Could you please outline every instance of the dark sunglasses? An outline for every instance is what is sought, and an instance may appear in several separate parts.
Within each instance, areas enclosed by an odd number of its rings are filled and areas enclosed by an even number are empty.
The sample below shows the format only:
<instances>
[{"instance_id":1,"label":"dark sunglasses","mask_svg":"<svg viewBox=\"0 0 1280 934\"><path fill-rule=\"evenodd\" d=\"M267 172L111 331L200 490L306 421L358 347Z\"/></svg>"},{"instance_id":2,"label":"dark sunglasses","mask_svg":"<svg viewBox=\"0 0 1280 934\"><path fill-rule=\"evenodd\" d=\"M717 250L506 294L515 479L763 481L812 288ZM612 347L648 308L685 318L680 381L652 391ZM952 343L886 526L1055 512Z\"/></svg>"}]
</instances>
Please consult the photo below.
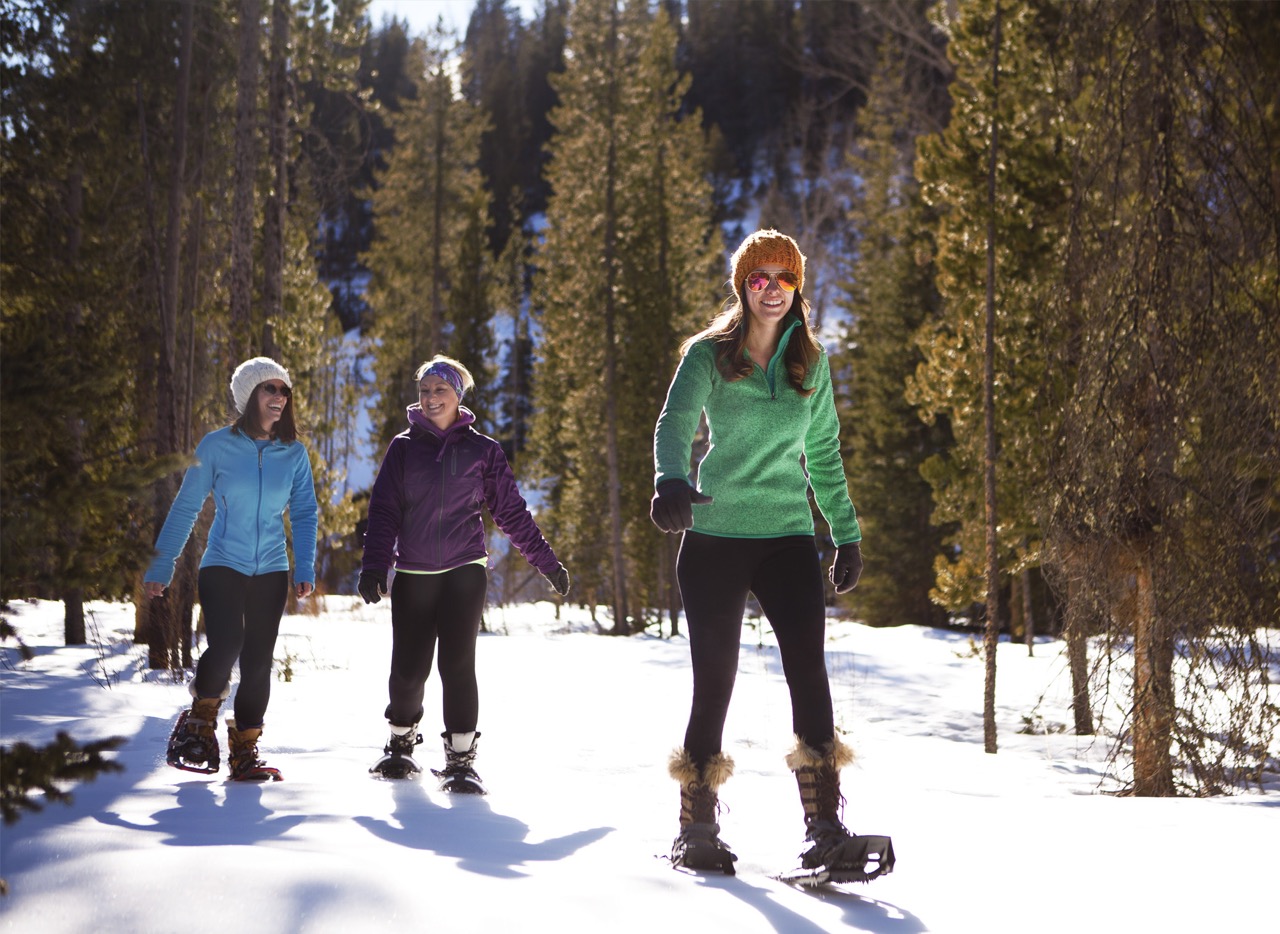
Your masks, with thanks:
<instances>
[{"instance_id":1,"label":"dark sunglasses","mask_svg":"<svg viewBox=\"0 0 1280 934\"><path fill-rule=\"evenodd\" d=\"M773 280L784 292L793 292L797 289L799 280L795 274L788 271L780 272L776 274L767 273L762 271L753 271L746 278L746 286L752 292L762 292Z\"/></svg>"},{"instance_id":2,"label":"dark sunglasses","mask_svg":"<svg viewBox=\"0 0 1280 934\"><path fill-rule=\"evenodd\" d=\"M264 395L291 397L291 391L289 387L283 384L264 382L259 387Z\"/></svg>"}]
</instances>

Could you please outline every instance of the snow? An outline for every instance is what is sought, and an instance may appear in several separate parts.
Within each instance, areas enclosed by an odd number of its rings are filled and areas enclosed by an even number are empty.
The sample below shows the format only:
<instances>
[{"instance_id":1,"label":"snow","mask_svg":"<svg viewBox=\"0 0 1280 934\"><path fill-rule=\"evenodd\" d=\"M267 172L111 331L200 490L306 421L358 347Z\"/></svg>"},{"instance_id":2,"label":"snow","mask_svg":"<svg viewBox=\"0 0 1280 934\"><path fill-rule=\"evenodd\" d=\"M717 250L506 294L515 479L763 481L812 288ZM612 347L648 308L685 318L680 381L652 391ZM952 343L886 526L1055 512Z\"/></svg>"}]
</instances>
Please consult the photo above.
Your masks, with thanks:
<instances>
[{"instance_id":1,"label":"snow","mask_svg":"<svg viewBox=\"0 0 1280 934\"><path fill-rule=\"evenodd\" d=\"M63 647L60 603L16 603L13 624L37 657L25 663L11 640L0 649L0 740L44 745L63 729L82 743L119 734L129 740L115 755L126 771L72 786L72 804L51 803L2 829L0 871L11 892L0 899L0 931L182 932L218 928L278 932L382 931L390 924L443 932L660 932L671 929L749 932L1038 932L1259 930L1274 913L1275 852L1280 833L1280 787L1215 799L1132 799L1105 794L1106 742L1059 732L1020 734L1024 716L1070 724L1065 656L1059 642L999 646L997 685L1000 752L984 754L980 716L984 666L966 634L908 627L883 631L832 619L827 650L839 725L860 758L843 776L847 823L857 832L891 834L899 861L895 873L868 884L804 892L768 877L793 865L803 836L798 792L782 761L791 740L788 698L771 638L748 625L724 744L738 771L722 790L722 835L740 856L737 877L680 873L663 860L677 826L678 790L666 773L666 757L682 736L691 690L686 641L650 636L611 638L594 634L582 610L545 603L490 609L478 650L482 711L478 767L491 793L486 797L448 797L429 781L385 782L367 775L386 737L383 713L390 640L389 607L329 596L318 615L286 616L277 648L277 675L261 751L286 781L254 786L169 769L163 761L166 738L187 688L145 667L145 649L131 644L132 607L121 604L90 604L90 646ZM432 675L419 760L439 766L439 681Z\"/></svg>"}]
</instances>

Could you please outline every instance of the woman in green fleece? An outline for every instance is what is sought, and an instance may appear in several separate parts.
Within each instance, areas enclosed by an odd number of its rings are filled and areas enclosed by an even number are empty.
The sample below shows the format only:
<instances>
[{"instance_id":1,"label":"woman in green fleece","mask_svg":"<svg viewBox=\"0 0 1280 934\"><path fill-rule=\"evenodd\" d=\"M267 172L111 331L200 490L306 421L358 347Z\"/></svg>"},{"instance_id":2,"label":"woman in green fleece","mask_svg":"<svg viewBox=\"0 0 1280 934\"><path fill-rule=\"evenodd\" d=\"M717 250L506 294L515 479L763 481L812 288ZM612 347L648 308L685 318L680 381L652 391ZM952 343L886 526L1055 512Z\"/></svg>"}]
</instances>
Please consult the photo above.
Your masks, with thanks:
<instances>
[{"instance_id":1,"label":"woman in green fleece","mask_svg":"<svg viewBox=\"0 0 1280 934\"><path fill-rule=\"evenodd\" d=\"M663 532L684 533L676 565L687 620L694 682L691 712L683 745L672 754L669 772L681 785L680 831L670 857L675 865L733 873L735 856L718 836L718 787L732 774L733 762L722 750L722 734L736 674L742 621L748 593L754 593L777 638L791 701L795 744L786 762L797 775L810 847L802 858L807 867L852 868L866 857L840 820L839 771L853 756L835 734L832 703L825 663L825 595L808 493L811 488L838 548L829 576L838 594L852 590L861 575L860 528L847 489L828 361L809 324L809 305L802 295L806 261L793 238L774 230L760 230L747 237L731 258L733 295L707 329L687 340L655 432L656 489L650 516ZM704 412L709 426L709 449L698 467L697 490L689 480L692 442Z\"/></svg>"}]
</instances>

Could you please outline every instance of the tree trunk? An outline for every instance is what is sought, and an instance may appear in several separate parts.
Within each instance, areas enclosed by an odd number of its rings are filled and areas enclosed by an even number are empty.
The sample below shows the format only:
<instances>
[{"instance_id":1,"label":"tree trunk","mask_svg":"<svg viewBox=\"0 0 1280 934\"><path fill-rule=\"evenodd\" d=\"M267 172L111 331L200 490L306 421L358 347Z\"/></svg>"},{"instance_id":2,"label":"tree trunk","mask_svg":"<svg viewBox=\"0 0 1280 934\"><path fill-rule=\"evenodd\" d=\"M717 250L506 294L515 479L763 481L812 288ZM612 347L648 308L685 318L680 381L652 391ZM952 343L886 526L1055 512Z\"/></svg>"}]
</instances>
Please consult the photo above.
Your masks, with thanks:
<instances>
[{"instance_id":1,"label":"tree trunk","mask_svg":"<svg viewBox=\"0 0 1280 934\"><path fill-rule=\"evenodd\" d=\"M664 560L662 565L666 582L665 586L671 622L670 631L671 638L679 635L680 631L679 619L682 608L682 601L676 571L676 565L678 554L678 541L675 537L663 534L662 551Z\"/></svg>"},{"instance_id":2,"label":"tree trunk","mask_svg":"<svg viewBox=\"0 0 1280 934\"><path fill-rule=\"evenodd\" d=\"M239 11L237 90L231 232L231 266L229 286L229 301L231 316L229 337L232 354L237 361L249 357L252 350L253 239L254 185L256 165L256 104L258 77L260 0L240 0Z\"/></svg>"},{"instance_id":3,"label":"tree trunk","mask_svg":"<svg viewBox=\"0 0 1280 934\"><path fill-rule=\"evenodd\" d=\"M987 265L984 355L984 425L985 435L984 474L986 526L986 621L984 637L985 671L984 698L984 751L990 754L998 752L995 716L996 659L1000 627L998 535L996 488L996 459L997 455L994 396L995 322L995 284L996 194L998 138L999 49L1001 38L1001 9L997 0L994 17L994 38L992 56L992 121L988 176Z\"/></svg>"},{"instance_id":4,"label":"tree trunk","mask_svg":"<svg viewBox=\"0 0 1280 934\"><path fill-rule=\"evenodd\" d=\"M287 61L290 26L290 0L274 0L272 7L270 51L268 70L268 155L272 183L265 200L265 214L263 228L263 326L260 352L273 358L279 353L274 340L273 321L282 314L286 207L289 191L288 165L286 143L287 101Z\"/></svg>"},{"instance_id":5,"label":"tree trunk","mask_svg":"<svg viewBox=\"0 0 1280 934\"><path fill-rule=\"evenodd\" d=\"M64 641L66 645L83 645L87 643L84 609L83 590L77 586L64 591L62 597L64 605Z\"/></svg>"},{"instance_id":6,"label":"tree trunk","mask_svg":"<svg viewBox=\"0 0 1280 934\"><path fill-rule=\"evenodd\" d=\"M1159 797L1175 795L1170 751L1173 723L1173 685L1172 681L1173 643L1157 609L1152 576L1152 556L1149 548L1134 547L1126 553L1127 563L1117 563L1117 570L1125 577L1126 592L1117 605L1134 637L1133 735L1134 749L1134 774L1133 795Z\"/></svg>"},{"instance_id":7,"label":"tree trunk","mask_svg":"<svg viewBox=\"0 0 1280 934\"><path fill-rule=\"evenodd\" d=\"M179 427L183 382L178 376L177 351L181 277L182 211L184 202L188 122L187 118L193 46L194 16L192 0L184 0L173 123L174 150L167 195L165 241L161 264L158 300L159 334L156 374L156 452L162 456L180 450L186 432ZM146 636L150 668L179 670L189 663L190 653L182 649L190 640L189 625L184 633L182 620L191 618L191 590L176 574L169 593L163 600L144 599L137 609L139 633ZM154 529L157 536L178 488L171 477L157 485Z\"/></svg>"},{"instance_id":8,"label":"tree trunk","mask_svg":"<svg viewBox=\"0 0 1280 934\"><path fill-rule=\"evenodd\" d=\"M62 597L64 604L64 641L66 645L82 645L86 643L83 603L83 589L80 585L79 554L83 547L83 523L78 512L64 518L61 534L65 555L64 566L73 570L72 578L63 584ZM66 185L65 206L67 218L66 263L73 276L78 263L83 231L82 227L84 172L82 164L78 160L73 166ZM80 475L84 465L83 441L85 426L77 406L69 406L67 410L66 427L70 444L69 461L64 467L73 475ZM75 334L79 331L83 314L81 303L73 299L67 303L64 325L67 334Z\"/></svg>"},{"instance_id":9,"label":"tree trunk","mask_svg":"<svg viewBox=\"0 0 1280 934\"><path fill-rule=\"evenodd\" d=\"M1022 611L1025 643L1029 657L1034 656L1034 638L1036 629L1034 621L1034 616L1032 594L1032 582L1030 569L1025 567L1020 576L1021 582Z\"/></svg>"},{"instance_id":10,"label":"tree trunk","mask_svg":"<svg viewBox=\"0 0 1280 934\"><path fill-rule=\"evenodd\" d=\"M1156 3L1153 22L1158 58L1153 62L1151 80L1158 89L1153 99L1153 118L1157 132L1153 159L1157 237L1145 318L1146 363L1150 369L1142 389L1143 460L1139 501L1151 530L1128 545L1130 594L1126 596L1134 640L1134 794L1140 796L1171 796L1175 794L1171 750L1175 712L1172 671L1174 648L1172 635L1157 603L1155 591L1155 536L1161 534L1173 509L1167 478L1174 476L1176 454L1169 440L1176 435L1163 388L1170 385L1168 338L1162 316L1173 295L1172 253L1176 241L1171 192L1179 169L1172 147L1173 115L1165 72L1175 63L1169 11Z\"/></svg>"},{"instance_id":11,"label":"tree trunk","mask_svg":"<svg viewBox=\"0 0 1280 934\"><path fill-rule=\"evenodd\" d=\"M1072 692L1072 705L1076 735L1093 735L1094 731L1091 709L1088 662L1088 640L1092 632L1087 614L1081 605L1079 584L1074 576L1068 584L1067 621L1064 634L1066 640Z\"/></svg>"},{"instance_id":12,"label":"tree trunk","mask_svg":"<svg viewBox=\"0 0 1280 934\"><path fill-rule=\"evenodd\" d=\"M64 642L68 645L82 645L86 643L83 606L83 590L78 571L80 564L78 557L83 547L83 521L78 513L65 517L61 531L62 544L65 551L63 567L78 570L63 585L62 597L64 604ZM84 165L78 155L73 161L67 177L64 193L65 229L65 262L70 280L75 280L83 239ZM63 467L75 477L82 472L84 464L83 442L85 425L77 406L68 406L65 424L69 441L69 462ZM67 27L73 58L82 60L84 53L84 38L80 23L80 9L73 5ZM78 294L68 301L65 308L63 326L67 334L74 335L79 332L84 312Z\"/></svg>"},{"instance_id":13,"label":"tree trunk","mask_svg":"<svg viewBox=\"0 0 1280 934\"><path fill-rule=\"evenodd\" d=\"M618 455L618 417L616 397L617 373L616 321L617 315L615 282L617 274L616 238L617 136L617 105L616 72L611 72L610 114L610 130L605 169L606 188L604 261L606 273L604 312L606 457L608 478L607 491L612 555L614 622L611 635L630 635L630 625L627 602L620 473ZM608 38L610 58L615 53L617 37L617 7L610 4L611 23Z\"/></svg>"},{"instance_id":14,"label":"tree trunk","mask_svg":"<svg viewBox=\"0 0 1280 934\"><path fill-rule=\"evenodd\" d=\"M431 318L429 328L429 345L422 357L442 351L445 322L445 300L441 283L444 275L443 242L445 235L445 164L446 152L445 137L448 130L447 111L448 101L439 101L436 113L437 122L434 143L434 180L432 230Z\"/></svg>"}]
</instances>

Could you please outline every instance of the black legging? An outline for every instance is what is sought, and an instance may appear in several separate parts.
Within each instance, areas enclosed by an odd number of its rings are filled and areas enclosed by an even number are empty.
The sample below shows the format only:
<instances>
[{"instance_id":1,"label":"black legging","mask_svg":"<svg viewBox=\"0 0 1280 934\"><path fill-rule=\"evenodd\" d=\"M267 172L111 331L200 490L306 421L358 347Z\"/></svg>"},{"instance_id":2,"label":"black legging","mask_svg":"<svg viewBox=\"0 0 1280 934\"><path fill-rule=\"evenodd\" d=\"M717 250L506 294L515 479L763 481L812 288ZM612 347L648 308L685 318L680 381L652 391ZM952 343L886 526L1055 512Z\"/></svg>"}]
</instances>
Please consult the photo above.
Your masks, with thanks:
<instances>
[{"instance_id":1,"label":"black legging","mask_svg":"<svg viewBox=\"0 0 1280 934\"><path fill-rule=\"evenodd\" d=\"M391 590L393 646L386 717L394 726L415 726L422 717L425 683L431 671L437 640L439 645L439 667L443 692L443 716L445 732L460 733L475 731L478 718L478 689L475 669L476 647L487 591L487 571L480 564L470 564L439 574L396 573Z\"/></svg>"},{"instance_id":2,"label":"black legging","mask_svg":"<svg viewBox=\"0 0 1280 934\"><path fill-rule=\"evenodd\" d=\"M688 628L694 682L692 707L683 745L700 767L722 749L722 735L737 671L742 622L748 593L754 593L776 636L791 700L793 732L813 748L834 738L834 716L825 660L825 602L823 582L815 540L811 536L753 539L712 536L686 531L678 555L677 572Z\"/></svg>"},{"instance_id":3,"label":"black legging","mask_svg":"<svg viewBox=\"0 0 1280 934\"><path fill-rule=\"evenodd\" d=\"M209 566L199 570L198 587L207 639L207 648L199 659L194 683L196 696L205 698L220 696L227 687L233 667L238 659L240 666L240 682L234 698L234 716L238 729L261 727L269 700L274 649L288 593L288 572L281 571L252 576L222 566Z\"/></svg>"}]
</instances>

